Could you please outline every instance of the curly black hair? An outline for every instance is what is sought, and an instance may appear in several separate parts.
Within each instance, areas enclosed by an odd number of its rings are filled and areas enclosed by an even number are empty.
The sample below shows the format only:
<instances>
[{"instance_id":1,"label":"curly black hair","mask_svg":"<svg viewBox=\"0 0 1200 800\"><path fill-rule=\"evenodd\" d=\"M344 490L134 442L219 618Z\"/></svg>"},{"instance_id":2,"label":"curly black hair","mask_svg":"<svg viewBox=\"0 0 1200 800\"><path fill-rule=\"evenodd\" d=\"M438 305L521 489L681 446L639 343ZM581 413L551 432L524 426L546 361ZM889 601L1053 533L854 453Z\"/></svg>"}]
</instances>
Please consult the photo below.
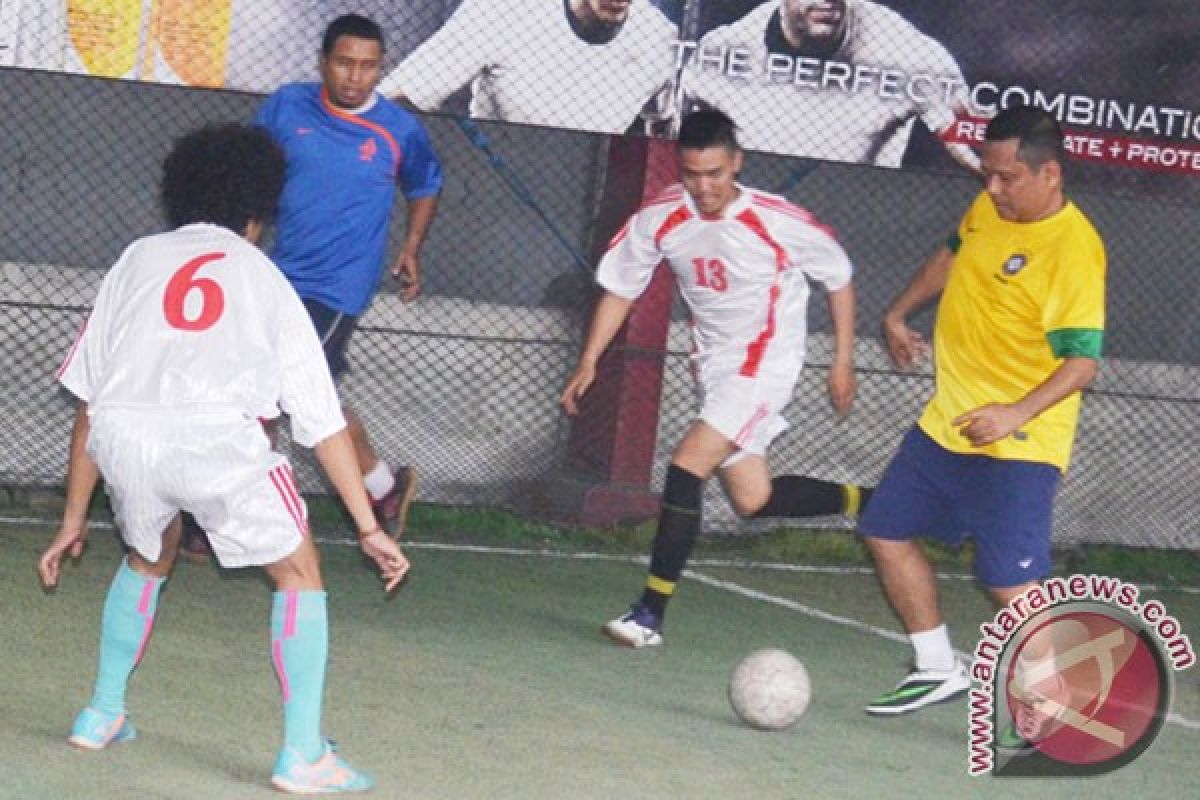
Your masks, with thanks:
<instances>
[{"instance_id":1,"label":"curly black hair","mask_svg":"<svg viewBox=\"0 0 1200 800\"><path fill-rule=\"evenodd\" d=\"M222 124L203 127L178 138L164 162L161 198L168 224L173 228L193 223L204 222L222 226L237 233L243 233L250 222L266 223L274 216L284 180L286 162L282 150L265 129L238 124Z\"/></svg>"}]
</instances>

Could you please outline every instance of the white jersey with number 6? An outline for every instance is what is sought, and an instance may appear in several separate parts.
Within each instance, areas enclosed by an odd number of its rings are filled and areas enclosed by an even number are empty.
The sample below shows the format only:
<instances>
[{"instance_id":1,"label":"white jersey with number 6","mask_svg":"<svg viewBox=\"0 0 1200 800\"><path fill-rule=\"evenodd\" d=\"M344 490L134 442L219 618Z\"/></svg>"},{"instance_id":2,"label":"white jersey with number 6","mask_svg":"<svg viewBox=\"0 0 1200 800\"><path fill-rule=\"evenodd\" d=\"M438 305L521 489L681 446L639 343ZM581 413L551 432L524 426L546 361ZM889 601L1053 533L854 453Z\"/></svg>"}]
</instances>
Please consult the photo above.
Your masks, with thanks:
<instances>
[{"instance_id":1,"label":"white jersey with number 6","mask_svg":"<svg viewBox=\"0 0 1200 800\"><path fill-rule=\"evenodd\" d=\"M275 418L282 410L290 415L295 442L310 447L346 426L338 398L313 326L298 296L278 269L256 246L223 227L196 224L139 239L129 246L104 279L91 314L59 372L60 383L88 404L92 413L106 410L177 414L182 417L232 411L255 419Z\"/></svg>"},{"instance_id":2,"label":"white jersey with number 6","mask_svg":"<svg viewBox=\"0 0 1200 800\"><path fill-rule=\"evenodd\" d=\"M681 185L672 186L636 213L615 237L598 268L597 281L604 289L625 298L636 298L647 288L657 264L666 258L693 318L694 357L701 377L770 375L795 380L804 359L808 278L834 291L851 281L852 265L830 230L819 223L810 214L781 197L738 185L739 195L719 217L703 216Z\"/></svg>"}]
</instances>

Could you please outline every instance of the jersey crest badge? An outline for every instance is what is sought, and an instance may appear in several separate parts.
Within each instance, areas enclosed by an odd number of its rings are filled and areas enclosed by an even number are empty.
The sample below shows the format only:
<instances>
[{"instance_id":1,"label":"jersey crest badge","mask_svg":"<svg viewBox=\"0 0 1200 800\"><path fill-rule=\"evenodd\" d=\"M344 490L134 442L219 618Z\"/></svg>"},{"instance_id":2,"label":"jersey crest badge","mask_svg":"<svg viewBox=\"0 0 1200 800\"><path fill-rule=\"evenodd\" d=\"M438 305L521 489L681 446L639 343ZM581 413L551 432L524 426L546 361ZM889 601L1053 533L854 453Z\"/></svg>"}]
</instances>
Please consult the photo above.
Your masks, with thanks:
<instances>
[{"instance_id":1,"label":"jersey crest badge","mask_svg":"<svg viewBox=\"0 0 1200 800\"><path fill-rule=\"evenodd\" d=\"M373 138L368 138L359 148L359 157L361 161L368 162L372 161L378 150L378 146Z\"/></svg>"},{"instance_id":2,"label":"jersey crest badge","mask_svg":"<svg viewBox=\"0 0 1200 800\"><path fill-rule=\"evenodd\" d=\"M1004 263L1002 267L1003 273L1007 276L1011 276L1017 274L1027 263L1028 259L1026 255L1018 253L1010 256Z\"/></svg>"}]
</instances>

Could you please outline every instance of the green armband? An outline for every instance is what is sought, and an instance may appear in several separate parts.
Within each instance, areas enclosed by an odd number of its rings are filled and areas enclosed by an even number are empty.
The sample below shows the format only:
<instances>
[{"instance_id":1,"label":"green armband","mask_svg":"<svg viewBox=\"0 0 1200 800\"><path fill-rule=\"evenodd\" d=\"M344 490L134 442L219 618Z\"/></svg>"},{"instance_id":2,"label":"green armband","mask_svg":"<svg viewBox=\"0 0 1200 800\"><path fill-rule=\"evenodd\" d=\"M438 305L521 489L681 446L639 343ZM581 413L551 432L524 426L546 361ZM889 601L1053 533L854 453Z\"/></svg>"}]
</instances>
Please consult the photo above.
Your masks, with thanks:
<instances>
[{"instance_id":1,"label":"green armband","mask_svg":"<svg viewBox=\"0 0 1200 800\"><path fill-rule=\"evenodd\" d=\"M1055 356L1059 358L1080 357L1099 359L1102 353L1104 333L1103 329L1067 328L1048 332L1047 339Z\"/></svg>"}]
</instances>

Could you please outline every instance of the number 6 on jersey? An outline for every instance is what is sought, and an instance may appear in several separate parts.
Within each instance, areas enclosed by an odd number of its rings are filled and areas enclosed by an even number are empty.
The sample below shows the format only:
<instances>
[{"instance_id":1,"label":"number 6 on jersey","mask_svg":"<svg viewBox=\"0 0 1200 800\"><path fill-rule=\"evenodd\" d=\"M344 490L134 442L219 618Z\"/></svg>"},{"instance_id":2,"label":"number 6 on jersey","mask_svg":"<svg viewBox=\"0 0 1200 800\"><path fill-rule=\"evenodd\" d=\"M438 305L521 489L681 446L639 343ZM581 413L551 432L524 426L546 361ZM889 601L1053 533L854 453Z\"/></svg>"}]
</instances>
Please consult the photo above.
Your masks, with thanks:
<instances>
[{"instance_id":1,"label":"number 6 on jersey","mask_svg":"<svg viewBox=\"0 0 1200 800\"><path fill-rule=\"evenodd\" d=\"M215 252L199 256L185 263L171 278L167 284L163 299L163 313L168 324L176 329L195 332L206 330L218 321L224 311L224 296L220 285L211 278L195 278L195 274L206 264L225 257L225 253ZM201 302L199 313L192 319L188 319L185 312L186 301L192 289L201 292Z\"/></svg>"}]
</instances>

